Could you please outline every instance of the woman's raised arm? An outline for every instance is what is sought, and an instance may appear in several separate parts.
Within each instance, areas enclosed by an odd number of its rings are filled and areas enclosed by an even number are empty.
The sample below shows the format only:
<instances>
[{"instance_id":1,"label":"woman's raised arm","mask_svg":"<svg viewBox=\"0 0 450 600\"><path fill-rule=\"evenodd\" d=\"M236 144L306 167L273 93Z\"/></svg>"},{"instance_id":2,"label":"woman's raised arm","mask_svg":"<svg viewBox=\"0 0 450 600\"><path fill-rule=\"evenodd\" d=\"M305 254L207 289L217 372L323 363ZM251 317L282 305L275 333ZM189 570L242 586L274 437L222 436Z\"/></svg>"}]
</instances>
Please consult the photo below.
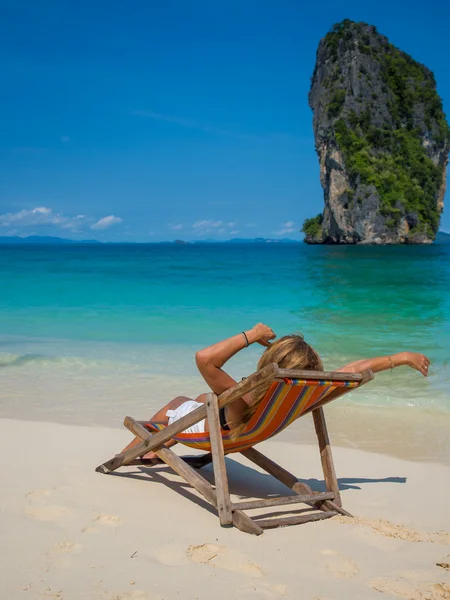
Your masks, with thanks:
<instances>
[{"instance_id":1,"label":"woman's raised arm","mask_svg":"<svg viewBox=\"0 0 450 600\"><path fill-rule=\"evenodd\" d=\"M407 352L403 352L392 355L365 359L350 363L338 369L337 372L361 372L367 369L371 369L375 372L379 372L401 366L408 366L417 370L425 376L428 376L428 368L431 361L424 355L419 353Z\"/></svg>"},{"instance_id":2,"label":"woman's raised arm","mask_svg":"<svg viewBox=\"0 0 450 600\"><path fill-rule=\"evenodd\" d=\"M233 336L197 352L196 355L196 363L199 370L206 382L215 394L219 394L235 385L236 381L221 368L228 360L238 352L247 346L255 342L268 347L270 340L277 337L271 328L261 323L259 323L250 329Z\"/></svg>"}]
</instances>

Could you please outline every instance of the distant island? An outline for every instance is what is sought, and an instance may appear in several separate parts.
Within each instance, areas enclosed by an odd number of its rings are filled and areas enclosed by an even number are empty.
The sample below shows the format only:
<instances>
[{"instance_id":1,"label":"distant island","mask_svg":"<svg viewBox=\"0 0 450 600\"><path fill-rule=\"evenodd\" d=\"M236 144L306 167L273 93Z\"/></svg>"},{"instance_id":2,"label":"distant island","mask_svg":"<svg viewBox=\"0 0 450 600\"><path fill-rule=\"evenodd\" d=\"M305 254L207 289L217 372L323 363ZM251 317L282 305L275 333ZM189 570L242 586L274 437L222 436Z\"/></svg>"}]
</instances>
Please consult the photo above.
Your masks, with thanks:
<instances>
[{"instance_id":1,"label":"distant island","mask_svg":"<svg viewBox=\"0 0 450 600\"><path fill-rule=\"evenodd\" d=\"M279 239L275 238L254 238L250 239L244 238L237 238L222 241L210 239L206 240L183 241L178 239L173 241L151 242L103 242L96 240L73 240L64 238L49 236L29 236L25 237L13 236L0 236L0 244L13 244L22 245L26 244L33 245L57 245L94 244L132 244L136 243L141 244L171 244L180 245L203 244L300 244L301 240L294 240L286 238Z\"/></svg>"},{"instance_id":2,"label":"distant island","mask_svg":"<svg viewBox=\"0 0 450 600\"><path fill-rule=\"evenodd\" d=\"M75 244L101 244L102 242L95 240L74 240L52 236L38 236L34 235L25 237L13 236L0 236L0 244L30 244L53 245L68 244L66 245Z\"/></svg>"},{"instance_id":3,"label":"distant island","mask_svg":"<svg viewBox=\"0 0 450 600\"><path fill-rule=\"evenodd\" d=\"M450 133L433 73L426 67L393 45L371 25L347 19L335 25L319 44L309 97L309 103L314 115L313 121L316 150L318 154L325 205L323 213L305 221L303 229L306 243L345 244L367 243L372 244L430 243L436 238L443 206L450 139Z\"/></svg>"},{"instance_id":4,"label":"distant island","mask_svg":"<svg viewBox=\"0 0 450 600\"><path fill-rule=\"evenodd\" d=\"M10 236L0 236L0 245L105 245L131 245L135 244L156 245L197 245L220 244L227 244L268 245L272 244L277 245L297 245L303 242L300 240L294 240L286 238L279 239L271 238L236 238L224 241L212 240L213 239L205 240L186 241L180 240L156 242L103 242L96 240L74 240L51 236L30 236L26 237ZM435 242L447 244L450 243L450 234L440 231L436 235Z\"/></svg>"},{"instance_id":5,"label":"distant island","mask_svg":"<svg viewBox=\"0 0 450 600\"><path fill-rule=\"evenodd\" d=\"M299 240L294 240L286 238L265 238L260 237L256 238L235 238L221 242L216 240L197 240L190 243L196 244L211 243L220 243L243 244L298 244L302 242Z\"/></svg>"}]
</instances>

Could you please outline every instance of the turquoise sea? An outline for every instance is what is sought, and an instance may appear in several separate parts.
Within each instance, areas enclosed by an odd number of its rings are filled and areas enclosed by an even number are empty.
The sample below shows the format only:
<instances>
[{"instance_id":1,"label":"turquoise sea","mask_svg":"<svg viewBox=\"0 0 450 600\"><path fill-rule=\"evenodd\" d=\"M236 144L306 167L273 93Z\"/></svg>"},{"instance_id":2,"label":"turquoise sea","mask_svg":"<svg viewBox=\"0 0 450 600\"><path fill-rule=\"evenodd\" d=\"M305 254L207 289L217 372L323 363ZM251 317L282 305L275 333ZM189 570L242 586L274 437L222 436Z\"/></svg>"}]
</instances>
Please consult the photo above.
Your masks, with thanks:
<instances>
[{"instance_id":1,"label":"turquoise sea","mask_svg":"<svg viewBox=\"0 0 450 600\"><path fill-rule=\"evenodd\" d=\"M299 331L320 352L328 369L336 368L354 359L407 350L425 352L432 362L428 379L406 367L380 374L373 383L349 396L345 403L374 407L398 407L404 410L450 415L450 245L387 247L314 247L301 244L231 244L151 245L104 245L0 246L0 416L119 426L127 410L144 416L176 394L196 395L206 389L194 366L194 351L262 321L271 326L278 335ZM256 346L239 353L229 364L230 372L238 378L253 372L262 347Z\"/></svg>"}]
</instances>

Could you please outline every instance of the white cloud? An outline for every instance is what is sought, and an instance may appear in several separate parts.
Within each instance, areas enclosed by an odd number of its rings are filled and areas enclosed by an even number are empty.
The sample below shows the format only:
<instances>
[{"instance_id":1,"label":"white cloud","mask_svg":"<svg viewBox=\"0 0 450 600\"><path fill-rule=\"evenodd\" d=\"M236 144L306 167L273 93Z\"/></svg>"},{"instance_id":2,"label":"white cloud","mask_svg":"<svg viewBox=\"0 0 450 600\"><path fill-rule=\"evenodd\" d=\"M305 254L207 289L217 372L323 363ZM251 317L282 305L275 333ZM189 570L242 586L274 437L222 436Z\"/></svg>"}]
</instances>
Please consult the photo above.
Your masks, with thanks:
<instances>
[{"instance_id":1,"label":"white cloud","mask_svg":"<svg viewBox=\"0 0 450 600\"><path fill-rule=\"evenodd\" d=\"M69 229L75 231L86 219L86 215L78 215L74 217L67 216L60 213L56 213L49 207L42 206L31 209L24 209L15 213L8 213L0 215L0 227L10 227L11 223L18 227L24 228L38 226L53 225L63 229Z\"/></svg>"},{"instance_id":2,"label":"white cloud","mask_svg":"<svg viewBox=\"0 0 450 600\"><path fill-rule=\"evenodd\" d=\"M32 209L25 209L12 213L8 213L0 214L0 231L4 228L12 229L13 227L19 234L31 235L31 229L47 227L53 227L63 230L68 230L74 233L80 233L88 228L99 230L105 229L123 221L122 218L111 215L102 218L97 221L91 216L82 214L71 216L59 212L55 212L52 208L45 206L39 206ZM39 235L35 230L34 234Z\"/></svg>"},{"instance_id":3,"label":"white cloud","mask_svg":"<svg viewBox=\"0 0 450 600\"><path fill-rule=\"evenodd\" d=\"M100 219L95 223L91 225L91 229L98 230L100 230L108 228L123 221L123 219L119 217L117 217L113 215L109 215Z\"/></svg>"},{"instance_id":4,"label":"white cloud","mask_svg":"<svg viewBox=\"0 0 450 600\"><path fill-rule=\"evenodd\" d=\"M31 212L34 214L42 214L46 215L51 214L52 210L50 208L44 207L38 207L34 209L33 208Z\"/></svg>"},{"instance_id":5,"label":"white cloud","mask_svg":"<svg viewBox=\"0 0 450 600\"><path fill-rule=\"evenodd\" d=\"M169 229L176 231L183 229L183 224L170 224L168 225Z\"/></svg>"},{"instance_id":6,"label":"white cloud","mask_svg":"<svg viewBox=\"0 0 450 600\"><path fill-rule=\"evenodd\" d=\"M79 232L79 228L85 224L88 219L85 215L78 215L73 218L63 218L66 219L55 224L59 225L62 229L69 229L75 232Z\"/></svg>"},{"instance_id":7,"label":"white cloud","mask_svg":"<svg viewBox=\"0 0 450 600\"><path fill-rule=\"evenodd\" d=\"M193 223L192 227L197 230L202 230L206 231L217 228L221 227L223 223L222 221L206 220L201 220L194 223Z\"/></svg>"},{"instance_id":8,"label":"white cloud","mask_svg":"<svg viewBox=\"0 0 450 600\"><path fill-rule=\"evenodd\" d=\"M227 221L210 219L198 220L192 224L192 228L197 235L201 237L208 235L217 236L234 235L239 232L237 223L234 221Z\"/></svg>"},{"instance_id":9,"label":"white cloud","mask_svg":"<svg viewBox=\"0 0 450 600\"><path fill-rule=\"evenodd\" d=\"M275 234L280 235L296 232L298 228L295 226L295 222L291 221L290 221L283 223L280 227L282 228L279 230L274 232Z\"/></svg>"}]
</instances>

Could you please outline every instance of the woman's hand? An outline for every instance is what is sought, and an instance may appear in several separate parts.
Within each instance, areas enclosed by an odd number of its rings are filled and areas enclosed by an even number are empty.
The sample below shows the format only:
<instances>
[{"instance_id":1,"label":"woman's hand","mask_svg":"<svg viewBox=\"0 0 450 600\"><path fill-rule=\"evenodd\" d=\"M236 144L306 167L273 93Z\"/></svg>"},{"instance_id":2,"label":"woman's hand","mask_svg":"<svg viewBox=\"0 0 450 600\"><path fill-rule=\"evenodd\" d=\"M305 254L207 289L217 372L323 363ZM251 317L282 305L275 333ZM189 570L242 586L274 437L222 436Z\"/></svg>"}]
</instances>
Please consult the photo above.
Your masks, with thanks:
<instances>
[{"instance_id":1,"label":"woman's hand","mask_svg":"<svg viewBox=\"0 0 450 600\"><path fill-rule=\"evenodd\" d=\"M262 323L257 323L252 329L247 332L247 337L250 344L255 342L267 347L270 346L270 340L276 339L276 335L270 327Z\"/></svg>"},{"instance_id":2,"label":"woman's hand","mask_svg":"<svg viewBox=\"0 0 450 600\"><path fill-rule=\"evenodd\" d=\"M428 374L428 369L430 364L430 360L423 354L410 352L405 352L405 363L412 368L417 370L425 376L429 375Z\"/></svg>"}]
</instances>

